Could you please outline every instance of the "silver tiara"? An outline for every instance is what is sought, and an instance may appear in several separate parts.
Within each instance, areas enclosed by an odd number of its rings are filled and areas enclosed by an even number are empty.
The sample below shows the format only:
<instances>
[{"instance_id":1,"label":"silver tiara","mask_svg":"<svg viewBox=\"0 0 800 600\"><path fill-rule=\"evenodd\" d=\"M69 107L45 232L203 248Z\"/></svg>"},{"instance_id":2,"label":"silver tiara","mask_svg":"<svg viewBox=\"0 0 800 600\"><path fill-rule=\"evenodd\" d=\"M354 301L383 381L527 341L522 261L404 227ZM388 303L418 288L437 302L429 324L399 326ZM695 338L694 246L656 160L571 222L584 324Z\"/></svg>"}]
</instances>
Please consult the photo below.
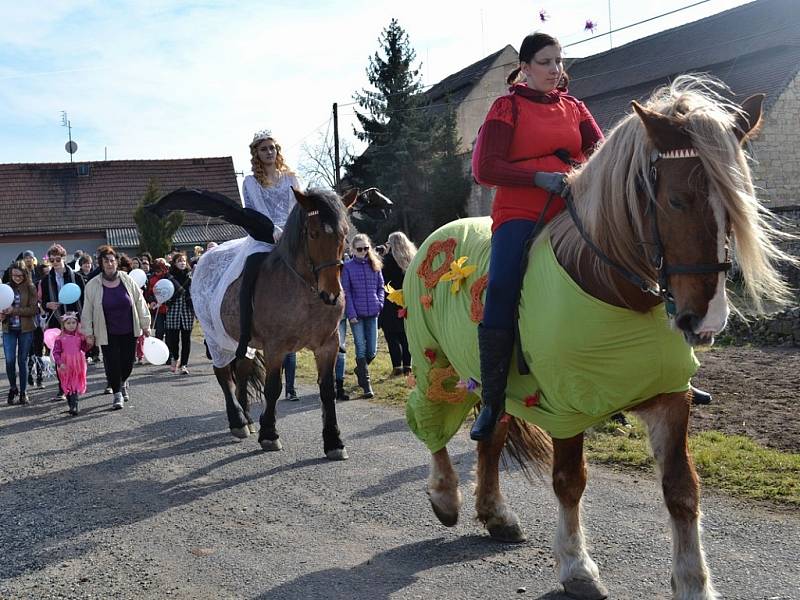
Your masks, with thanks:
<instances>
[{"instance_id":1,"label":"silver tiara","mask_svg":"<svg viewBox=\"0 0 800 600\"><path fill-rule=\"evenodd\" d=\"M693 148L688 148L684 149L678 149L672 150L665 152L659 152L658 157L662 159L676 159L695 158L699 157L697 150Z\"/></svg>"},{"instance_id":2,"label":"silver tiara","mask_svg":"<svg viewBox=\"0 0 800 600\"><path fill-rule=\"evenodd\" d=\"M274 139L271 130L267 129L262 129L264 130L257 131L254 135L251 145L264 140L269 139Z\"/></svg>"}]
</instances>

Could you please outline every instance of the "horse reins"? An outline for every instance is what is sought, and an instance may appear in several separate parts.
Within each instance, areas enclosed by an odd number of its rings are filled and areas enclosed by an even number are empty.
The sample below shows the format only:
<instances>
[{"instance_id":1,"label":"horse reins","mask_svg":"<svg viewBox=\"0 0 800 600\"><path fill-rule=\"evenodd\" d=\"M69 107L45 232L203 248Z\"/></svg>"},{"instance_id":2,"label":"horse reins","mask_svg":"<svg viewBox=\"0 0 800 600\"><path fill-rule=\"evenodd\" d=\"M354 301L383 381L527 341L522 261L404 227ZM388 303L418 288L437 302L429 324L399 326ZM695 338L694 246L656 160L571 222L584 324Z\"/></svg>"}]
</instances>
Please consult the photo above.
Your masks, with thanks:
<instances>
[{"instance_id":1,"label":"horse reins","mask_svg":"<svg viewBox=\"0 0 800 600\"><path fill-rule=\"evenodd\" d=\"M683 264L669 265L665 259L665 252L659 231L657 218L658 210L655 193L658 185L658 172L656 164L659 160L699 158L697 150L693 148L662 152L652 150L648 172L649 187L645 187L647 194L647 203L646 214L652 212L652 227L653 243L657 252L648 259L657 272L657 286L653 286L647 281L624 267L606 255L591 239L585 230L574 206L574 199L569 187L564 179L564 190L561 195L581 237L601 261L613 268L624 278L642 291L663 298L667 315L673 318L676 314L675 300L669 288L668 279L670 275L687 274L709 274L729 271L732 265L730 260L718 263Z\"/></svg>"},{"instance_id":2,"label":"horse reins","mask_svg":"<svg viewBox=\"0 0 800 600\"><path fill-rule=\"evenodd\" d=\"M331 267L340 267L345 263L340 259L332 261L327 261L316 266L310 257L308 246L307 229L307 224L304 232L306 235L306 254L311 272L315 279L314 285L310 285L311 292L316 295L319 293L318 284L319 278L319 274L324 270ZM289 268L289 270L305 283L310 283L282 256L284 264ZM314 210L307 213L307 217L318 216L320 211Z\"/></svg>"}]
</instances>

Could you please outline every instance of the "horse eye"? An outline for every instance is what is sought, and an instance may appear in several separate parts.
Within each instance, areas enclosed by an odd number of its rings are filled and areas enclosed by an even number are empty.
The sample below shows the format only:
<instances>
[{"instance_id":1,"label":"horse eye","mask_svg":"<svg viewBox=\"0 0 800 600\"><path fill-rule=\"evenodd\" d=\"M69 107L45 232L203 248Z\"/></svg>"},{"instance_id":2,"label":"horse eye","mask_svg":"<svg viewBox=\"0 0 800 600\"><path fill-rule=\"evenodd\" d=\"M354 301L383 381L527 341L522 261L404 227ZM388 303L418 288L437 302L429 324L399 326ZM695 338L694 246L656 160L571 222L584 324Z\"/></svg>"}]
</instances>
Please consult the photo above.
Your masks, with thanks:
<instances>
[{"instance_id":1,"label":"horse eye","mask_svg":"<svg viewBox=\"0 0 800 600\"><path fill-rule=\"evenodd\" d=\"M309 236L312 240L316 240L319 236L319 232L315 230L310 230L309 232Z\"/></svg>"},{"instance_id":2,"label":"horse eye","mask_svg":"<svg viewBox=\"0 0 800 600\"><path fill-rule=\"evenodd\" d=\"M669 203L672 208L677 210L681 210L685 208L685 204L679 196L673 195L669 195L668 200Z\"/></svg>"}]
</instances>

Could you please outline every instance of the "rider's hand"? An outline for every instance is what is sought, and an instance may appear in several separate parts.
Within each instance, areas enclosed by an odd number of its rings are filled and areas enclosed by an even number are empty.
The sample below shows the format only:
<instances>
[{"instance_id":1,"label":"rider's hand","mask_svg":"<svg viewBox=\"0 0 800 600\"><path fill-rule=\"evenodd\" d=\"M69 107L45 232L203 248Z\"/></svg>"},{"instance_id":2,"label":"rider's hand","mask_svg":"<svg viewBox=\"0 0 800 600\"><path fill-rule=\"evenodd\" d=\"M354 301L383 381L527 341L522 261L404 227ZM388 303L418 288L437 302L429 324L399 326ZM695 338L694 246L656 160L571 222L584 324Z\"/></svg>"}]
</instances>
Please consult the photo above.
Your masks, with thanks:
<instances>
[{"instance_id":1,"label":"rider's hand","mask_svg":"<svg viewBox=\"0 0 800 600\"><path fill-rule=\"evenodd\" d=\"M46 303L46 308L49 310L54 311L58 309L60 305L58 302L50 302Z\"/></svg>"},{"instance_id":2,"label":"rider's hand","mask_svg":"<svg viewBox=\"0 0 800 600\"><path fill-rule=\"evenodd\" d=\"M142 335L145 337L150 337L151 333L149 328L143 328L142 331Z\"/></svg>"},{"instance_id":3,"label":"rider's hand","mask_svg":"<svg viewBox=\"0 0 800 600\"><path fill-rule=\"evenodd\" d=\"M565 177L563 173L537 172L534 177L534 183L536 186L555 194L559 195L564 191L565 185Z\"/></svg>"},{"instance_id":4,"label":"rider's hand","mask_svg":"<svg viewBox=\"0 0 800 600\"><path fill-rule=\"evenodd\" d=\"M352 318L348 320L351 325L354 325L358 323L358 319L356 318Z\"/></svg>"}]
</instances>

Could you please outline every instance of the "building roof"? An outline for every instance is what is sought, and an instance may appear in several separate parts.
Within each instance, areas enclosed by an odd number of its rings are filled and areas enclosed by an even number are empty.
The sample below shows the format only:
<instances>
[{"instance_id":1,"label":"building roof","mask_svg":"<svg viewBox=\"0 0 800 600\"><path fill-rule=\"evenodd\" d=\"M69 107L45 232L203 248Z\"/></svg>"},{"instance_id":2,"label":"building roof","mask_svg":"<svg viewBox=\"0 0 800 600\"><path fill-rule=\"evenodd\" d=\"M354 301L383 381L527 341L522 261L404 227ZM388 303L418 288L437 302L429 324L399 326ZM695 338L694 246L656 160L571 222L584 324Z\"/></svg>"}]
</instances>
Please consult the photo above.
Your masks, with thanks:
<instances>
[{"instance_id":1,"label":"building roof","mask_svg":"<svg viewBox=\"0 0 800 600\"><path fill-rule=\"evenodd\" d=\"M127 160L67 163L0 164L0 204L3 208L3 217L0 221L0 236L30 233L68 233L95 232L135 226L133 214L151 178L156 178L161 192L165 193L181 186L209 190L223 194L237 202L241 202L232 157L214 157L165 160ZM203 226L224 224L221 220L185 213L184 226Z\"/></svg>"},{"instance_id":2,"label":"building roof","mask_svg":"<svg viewBox=\"0 0 800 600\"><path fill-rule=\"evenodd\" d=\"M585 102L602 128L608 128L628 110L630 100L644 98L654 89L679 74L690 72L707 72L725 81L740 99L757 92L767 93L766 110L774 102L800 69L800 11L796 0L758 0L724 12L643 38L604 52L574 61L568 67L571 80L570 92Z\"/></svg>"},{"instance_id":3,"label":"building roof","mask_svg":"<svg viewBox=\"0 0 800 600\"><path fill-rule=\"evenodd\" d=\"M447 103L456 106L468 96L472 89L492 67L497 58L509 48L516 56L516 51L512 46L508 45L499 50L464 68L440 81L424 93L426 103L432 106L433 112L440 112Z\"/></svg>"},{"instance_id":4,"label":"building roof","mask_svg":"<svg viewBox=\"0 0 800 600\"><path fill-rule=\"evenodd\" d=\"M173 237L173 245L180 246L200 244L204 245L211 241L219 242L248 236L246 231L240 227L224 223L218 224L181 226ZM120 248L133 248L139 246L139 237L138 230L134 227L124 227L122 228L114 228L106 230L106 237L110 245Z\"/></svg>"}]
</instances>

